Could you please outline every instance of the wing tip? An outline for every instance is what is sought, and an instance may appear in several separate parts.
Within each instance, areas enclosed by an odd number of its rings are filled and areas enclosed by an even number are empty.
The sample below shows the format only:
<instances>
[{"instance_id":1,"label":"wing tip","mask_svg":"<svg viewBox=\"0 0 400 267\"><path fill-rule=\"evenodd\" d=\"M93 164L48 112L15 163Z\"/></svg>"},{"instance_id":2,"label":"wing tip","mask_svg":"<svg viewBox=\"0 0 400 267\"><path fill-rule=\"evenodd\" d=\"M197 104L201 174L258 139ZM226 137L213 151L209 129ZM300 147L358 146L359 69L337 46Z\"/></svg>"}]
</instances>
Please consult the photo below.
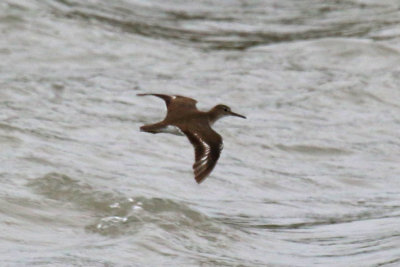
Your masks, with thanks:
<instances>
[{"instance_id":1,"label":"wing tip","mask_svg":"<svg viewBox=\"0 0 400 267\"><path fill-rule=\"evenodd\" d=\"M205 179L207 176L203 177L199 176L195 176L195 182L196 180L197 184L201 184Z\"/></svg>"},{"instance_id":2,"label":"wing tip","mask_svg":"<svg viewBox=\"0 0 400 267\"><path fill-rule=\"evenodd\" d=\"M202 183L210 174L213 168L210 169L208 168L204 170L196 173L196 170L195 173L195 179L198 184Z\"/></svg>"}]
</instances>

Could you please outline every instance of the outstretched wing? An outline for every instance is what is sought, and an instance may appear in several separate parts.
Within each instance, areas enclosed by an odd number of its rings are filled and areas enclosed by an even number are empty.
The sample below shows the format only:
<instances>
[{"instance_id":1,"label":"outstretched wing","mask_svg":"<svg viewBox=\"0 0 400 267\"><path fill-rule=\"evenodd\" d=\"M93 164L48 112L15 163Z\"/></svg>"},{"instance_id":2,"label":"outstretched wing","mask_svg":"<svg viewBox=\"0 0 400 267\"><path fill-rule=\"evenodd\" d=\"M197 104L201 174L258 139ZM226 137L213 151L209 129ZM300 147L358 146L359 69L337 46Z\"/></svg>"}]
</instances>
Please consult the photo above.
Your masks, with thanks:
<instances>
[{"instance_id":1,"label":"outstretched wing","mask_svg":"<svg viewBox=\"0 0 400 267\"><path fill-rule=\"evenodd\" d=\"M201 183L211 172L214 168L220 156L223 146L222 137L217 133L210 127L206 127L201 129L191 130L184 130L183 132L188 138L194 147L195 153L195 163L193 164L193 168L196 182Z\"/></svg>"},{"instance_id":2,"label":"outstretched wing","mask_svg":"<svg viewBox=\"0 0 400 267\"><path fill-rule=\"evenodd\" d=\"M166 104L168 113L171 112L175 112L183 109L188 110L193 109L197 109L196 106L197 101L191 98L177 95L154 94L152 93L146 93L144 94L136 94L139 96L145 96L150 95L158 97L164 100Z\"/></svg>"}]
</instances>

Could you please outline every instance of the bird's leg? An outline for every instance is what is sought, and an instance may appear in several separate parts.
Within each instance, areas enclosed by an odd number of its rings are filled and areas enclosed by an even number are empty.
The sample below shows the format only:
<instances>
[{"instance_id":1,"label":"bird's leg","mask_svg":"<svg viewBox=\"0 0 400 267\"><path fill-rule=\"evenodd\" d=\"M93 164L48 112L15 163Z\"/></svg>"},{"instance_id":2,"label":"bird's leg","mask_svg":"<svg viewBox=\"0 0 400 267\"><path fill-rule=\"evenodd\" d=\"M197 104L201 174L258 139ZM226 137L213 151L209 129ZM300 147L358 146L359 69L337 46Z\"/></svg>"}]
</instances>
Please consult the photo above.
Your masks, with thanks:
<instances>
[{"instance_id":1,"label":"bird's leg","mask_svg":"<svg viewBox=\"0 0 400 267\"><path fill-rule=\"evenodd\" d=\"M165 125L160 122L157 123L148 125L141 126L140 129L142 131L151 133L155 134L156 133L162 132L163 128L165 128Z\"/></svg>"}]
</instances>

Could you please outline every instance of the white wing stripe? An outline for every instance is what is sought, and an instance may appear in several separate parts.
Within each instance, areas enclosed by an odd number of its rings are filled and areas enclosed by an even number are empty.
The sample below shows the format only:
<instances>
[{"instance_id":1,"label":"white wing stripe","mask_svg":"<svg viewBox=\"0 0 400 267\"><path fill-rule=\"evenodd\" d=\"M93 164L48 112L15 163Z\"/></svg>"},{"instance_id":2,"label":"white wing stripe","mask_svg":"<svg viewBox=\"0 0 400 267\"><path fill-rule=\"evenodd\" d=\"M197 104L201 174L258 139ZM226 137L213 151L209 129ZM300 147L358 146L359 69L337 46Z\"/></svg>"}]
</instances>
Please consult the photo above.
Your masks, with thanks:
<instances>
[{"instance_id":1,"label":"white wing stripe","mask_svg":"<svg viewBox=\"0 0 400 267\"><path fill-rule=\"evenodd\" d=\"M209 145L201 138L199 136L197 133L193 133L200 142L203 147L204 151L204 155L195 163L196 168L195 168L197 173L201 173L207 166L209 162L210 158L209 159L211 149Z\"/></svg>"}]
</instances>

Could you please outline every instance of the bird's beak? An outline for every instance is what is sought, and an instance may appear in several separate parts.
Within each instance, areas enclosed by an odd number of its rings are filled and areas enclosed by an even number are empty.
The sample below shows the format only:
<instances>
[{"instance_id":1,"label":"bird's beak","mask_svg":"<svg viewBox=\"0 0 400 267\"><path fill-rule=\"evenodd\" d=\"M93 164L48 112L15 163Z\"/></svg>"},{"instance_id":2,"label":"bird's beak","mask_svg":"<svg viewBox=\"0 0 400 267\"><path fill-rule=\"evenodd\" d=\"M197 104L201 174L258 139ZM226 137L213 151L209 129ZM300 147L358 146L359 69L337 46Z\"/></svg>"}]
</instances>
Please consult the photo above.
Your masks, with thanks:
<instances>
[{"instance_id":1,"label":"bird's beak","mask_svg":"<svg viewBox=\"0 0 400 267\"><path fill-rule=\"evenodd\" d=\"M228 113L233 116L235 116L246 119L246 117L237 113L233 112Z\"/></svg>"}]
</instances>

